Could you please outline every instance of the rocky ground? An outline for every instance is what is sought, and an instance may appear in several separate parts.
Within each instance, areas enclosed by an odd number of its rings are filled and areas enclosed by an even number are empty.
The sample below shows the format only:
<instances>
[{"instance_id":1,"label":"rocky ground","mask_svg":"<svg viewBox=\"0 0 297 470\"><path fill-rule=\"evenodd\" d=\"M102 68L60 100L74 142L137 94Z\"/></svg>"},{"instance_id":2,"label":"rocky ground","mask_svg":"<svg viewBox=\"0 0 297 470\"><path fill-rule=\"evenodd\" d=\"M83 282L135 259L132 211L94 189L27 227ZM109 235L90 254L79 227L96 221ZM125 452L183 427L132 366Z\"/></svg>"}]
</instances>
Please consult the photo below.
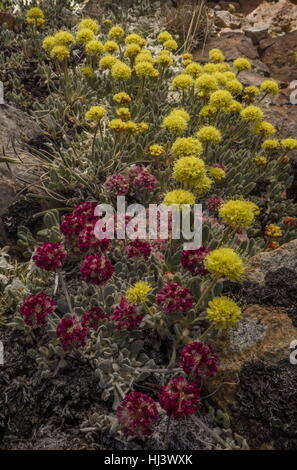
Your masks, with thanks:
<instances>
[{"instance_id":1,"label":"rocky ground","mask_svg":"<svg viewBox=\"0 0 297 470\"><path fill-rule=\"evenodd\" d=\"M225 290L244 300L246 307L244 319L216 344L221 359L220 372L210 384L211 403L230 415L232 430L245 438L251 448L272 449L297 449L297 443L297 366L289 363L290 343L297 339L297 241L293 241L272 252L261 253L250 260L247 279L239 288L229 284ZM246 85L259 85L265 77L271 77L280 83L281 94L275 99L268 98L263 102L268 120L274 123L283 137L297 137L296 106L293 93L297 88L297 62L294 55L297 51L297 2L292 0L265 1L259 0L241 0L234 2L208 2L208 15L213 25L207 40L193 52L197 61L206 61L210 48L219 47L229 61L241 56L248 57L253 63L253 72L242 72L241 78ZM100 443L87 440L76 428L85 415L92 416L98 398L92 393L96 388L93 375L83 363L56 378L45 392L43 380L34 372L26 352L28 347L17 334L11 333L9 359L0 378L0 385L4 386L7 394L0 410L0 440L4 448L64 449L105 448L116 445L103 437ZM44 138L34 119L11 103L0 104L0 141L7 157L26 162L28 166L0 163L0 245L13 245L18 223L33 223L31 216L40 210L39 204L25 199L26 189L40 177L34 166L34 156L21 141L31 142L33 146ZM297 200L297 160L292 162L296 177L289 195ZM0 24L7 22L13 30L15 26L14 17L0 12ZM167 7L173 10L179 6L177 1L167 2ZM188 445L196 431L193 422L194 430L188 428ZM157 433L152 439L151 446L157 445L159 437ZM211 440L201 448L209 448L213 444ZM112 2L106 2L106 8L113 8ZM94 2L89 2L89 9L94 8ZM20 419L20 403L23 407Z\"/></svg>"}]
</instances>

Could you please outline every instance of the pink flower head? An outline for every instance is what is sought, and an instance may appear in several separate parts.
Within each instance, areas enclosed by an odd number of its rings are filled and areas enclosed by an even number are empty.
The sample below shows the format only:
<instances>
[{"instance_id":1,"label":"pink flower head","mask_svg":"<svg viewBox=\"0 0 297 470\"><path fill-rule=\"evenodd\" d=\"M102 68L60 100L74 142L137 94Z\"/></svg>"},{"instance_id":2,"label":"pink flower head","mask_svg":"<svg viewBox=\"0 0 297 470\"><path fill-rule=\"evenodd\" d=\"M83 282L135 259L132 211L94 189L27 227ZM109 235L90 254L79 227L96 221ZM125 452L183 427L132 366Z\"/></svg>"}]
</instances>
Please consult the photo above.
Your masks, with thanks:
<instances>
[{"instance_id":1,"label":"pink flower head","mask_svg":"<svg viewBox=\"0 0 297 470\"><path fill-rule=\"evenodd\" d=\"M136 305L131 305L125 297L122 297L119 304L115 308L111 318L120 329L124 329L125 328L130 331L138 328L144 316L138 313Z\"/></svg>"},{"instance_id":2,"label":"pink flower head","mask_svg":"<svg viewBox=\"0 0 297 470\"><path fill-rule=\"evenodd\" d=\"M207 208L209 212L217 212L220 206L224 201L220 196L214 195L212 196L210 196L206 201Z\"/></svg>"},{"instance_id":3,"label":"pink flower head","mask_svg":"<svg viewBox=\"0 0 297 470\"><path fill-rule=\"evenodd\" d=\"M104 185L106 189L111 195L116 196L126 195L129 191L129 182L126 177L120 174L116 174L109 176L106 180Z\"/></svg>"},{"instance_id":4,"label":"pink flower head","mask_svg":"<svg viewBox=\"0 0 297 470\"><path fill-rule=\"evenodd\" d=\"M87 201L75 207L73 214L75 217L79 217L81 219L85 222L87 222L91 221L95 218L94 211L97 205L95 202L91 202Z\"/></svg>"},{"instance_id":5,"label":"pink flower head","mask_svg":"<svg viewBox=\"0 0 297 470\"><path fill-rule=\"evenodd\" d=\"M64 217L60 225L60 230L63 235L68 238L78 235L81 230L82 230L84 223L83 219L81 217L75 216L72 212Z\"/></svg>"},{"instance_id":6,"label":"pink flower head","mask_svg":"<svg viewBox=\"0 0 297 470\"><path fill-rule=\"evenodd\" d=\"M127 251L129 259L130 258L139 257L143 257L147 260L150 257L151 253L151 245L147 242L146 242L139 240L132 240L134 241L130 241L127 247Z\"/></svg>"},{"instance_id":7,"label":"pink flower head","mask_svg":"<svg viewBox=\"0 0 297 470\"><path fill-rule=\"evenodd\" d=\"M139 437L151 435L153 431L152 427L159 419L159 415L156 404L152 398L145 394L140 392L132 392L127 394L116 410L116 415L123 434Z\"/></svg>"},{"instance_id":8,"label":"pink flower head","mask_svg":"<svg viewBox=\"0 0 297 470\"><path fill-rule=\"evenodd\" d=\"M194 250L183 250L181 254L181 263L184 269L188 270L190 272L194 275L198 275L203 276L207 275L208 273L204 266L204 260L206 255L210 253L209 249L203 246L199 248Z\"/></svg>"},{"instance_id":9,"label":"pink flower head","mask_svg":"<svg viewBox=\"0 0 297 470\"><path fill-rule=\"evenodd\" d=\"M68 350L77 349L85 345L88 328L80 322L76 316L72 316L71 318L67 317L62 318L58 324L56 330L56 334L59 340L60 345L64 350Z\"/></svg>"},{"instance_id":10,"label":"pink flower head","mask_svg":"<svg viewBox=\"0 0 297 470\"><path fill-rule=\"evenodd\" d=\"M97 330L102 321L109 318L108 315L105 314L100 307L95 306L84 312L82 316L81 323L82 326L90 329Z\"/></svg>"},{"instance_id":11,"label":"pink flower head","mask_svg":"<svg viewBox=\"0 0 297 470\"><path fill-rule=\"evenodd\" d=\"M217 372L217 365L218 359L216 354L215 354L211 345L208 345L201 342L194 342L187 345L181 350L179 364L183 371L191 377L201 378L205 376L214 376Z\"/></svg>"},{"instance_id":12,"label":"pink flower head","mask_svg":"<svg viewBox=\"0 0 297 470\"><path fill-rule=\"evenodd\" d=\"M39 247L37 249L34 256L32 258L37 267L49 271L55 271L59 269L63 266L65 257L67 256L67 253L63 246L60 243L46 242Z\"/></svg>"},{"instance_id":13,"label":"pink flower head","mask_svg":"<svg viewBox=\"0 0 297 470\"><path fill-rule=\"evenodd\" d=\"M96 238L94 231L94 228L97 221L95 220L90 222L81 230L77 239L77 244L82 252L86 252L90 250L96 250L100 249L101 251L105 251L109 246L110 242L107 238L101 239Z\"/></svg>"},{"instance_id":14,"label":"pink flower head","mask_svg":"<svg viewBox=\"0 0 297 470\"><path fill-rule=\"evenodd\" d=\"M156 188L158 184L158 181L156 177L144 169L144 167L137 166L133 166L129 171L129 174L128 174L130 182L136 189L143 189L149 192L153 192Z\"/></svg>"},{"instance_id":15,"label":"pink flower head","mask_svg":"<svg viewBox=\"0 0 297 470\"><path fill-rule=\"evenodd\" d=\"M200 390L194 382L188 382L183 376L179 376L172 379L167 386L162 386L160 389L159 401L161 406L166 412L169 417L172 417L177 420L181 419L189 415L196 413L198 405L200 404Z\"/></svg>"},{"instance_id":16,"label":"pink flower head","mask_svg":"<svg viewBox=\"0 0 297 470\"><path fill-rule=\"evenodd\" d=\"M109 279L110 279L114 271L114 268L110 261L103 255L99 253L95 255L90 255L86 256L80 268L81 275L86 282L97 285L101 285L105 283Z\"/></svg>"},{"instance_id":17,"label":"pink flower head","mask_svg":"<svg viewBox=\"0 0 297 470\"><path fill-rule=\"evenodd\" d=\"M24 317L25 324L32 327L36 326L40 326L46 324L48 315L52 314L54 311L56 306L56 302L47 295L43 293L38 294L33 294L27 297L21 307L20 310L21 315Z\"/></svg>"},{"instance_id":18,"label":"pink flower head","mask_svg":"<svg viewBox=\"0 0 297 470\"><path fill-rule=\"evenodd\" d=\"M184 287L177 283L167 283L156 295L156 300L157 304L161 307L163 311L167 313L176 312L184 312L188 310L192 307L193 303L193 299L188 288Z\"/></svg>"}]
</instances>

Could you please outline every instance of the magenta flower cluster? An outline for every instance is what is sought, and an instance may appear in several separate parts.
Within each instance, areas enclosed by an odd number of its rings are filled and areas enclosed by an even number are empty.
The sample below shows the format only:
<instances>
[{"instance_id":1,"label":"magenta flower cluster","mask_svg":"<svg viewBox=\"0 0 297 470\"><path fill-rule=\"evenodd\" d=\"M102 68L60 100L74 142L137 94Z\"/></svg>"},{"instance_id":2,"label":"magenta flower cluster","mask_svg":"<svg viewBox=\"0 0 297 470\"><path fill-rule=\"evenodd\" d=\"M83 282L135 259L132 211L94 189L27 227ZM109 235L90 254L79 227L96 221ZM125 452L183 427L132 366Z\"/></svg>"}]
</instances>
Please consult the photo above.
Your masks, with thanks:
<instances>
[{"instance_id":1,"label":"magenta flower cluster","mask_svg":"<svg viewBox=\"0 0 297 470\"><path fill-rule=\"evenodd\" d=\"M81 321L81 323L83 327L87 327L89 329L97 330L101 323L105 320L109 318L108 315L104 313L100 307L94 306L83 313Z\"/></svg>"},{"instance_id":2,"label":"magenta flower cluster","mask_svg":"<svg viewBox=\"0 0 297 470\"><path fill-rule=\"evenodd\" d=\"M204 260L206 256L210 253L209 249L203 246L200 247L200 248L192 250L183 250L181 254L181 263L184 269L188 270L192 275L197 275L204 276L208 274L208 272L204 266Z\"/></svg>"},{"instance_id":3,"label":"magenta flower cluster","mask_svg":"<svg viewBox=\"0 0 297 470\"><path fill-rule=\"evenodd\" d=\"M144 190L148 192L153 192L157 188L158 182L157 178L145 169L144 167L140 166L133 166L129 171L128 177L129 177L130 184L136 189L140 190Z\"/></svg>"},{"instance_id":4,"label":"magenta flower cluster","mask_svg":"<svg viewBox=\"0 0 297 470\"><path fill-rule=\"evenodd\" d=\"M188 374L191 379L200 379L206 376L214 376L217 372L217 368L218 358L216 354L215 354L211 345L208 345L201 342L194 342L187 345L181 350L179 364L185 373Z\"/></svg>"},{"instance_id":5,"label":"magenta flower cluster","mask_svg":"<svg viewBox=\"0 0 297 470\"><path fill-rule=\"evenodd\" d=\"M106 257L100 253L95 254L97 255L90 255L86 256L82 263L80 267L80 272L84 280L88 283L96 285L103 285L106 281L110 279L114 272L114 268L110 261Z\"/></svg>"},{"instance_id":6,"label":"magenta flower cluster","mask_svg":"<svg viewBox=\"0 0 297 470\"><path fill-rule=\"evenodd\" d=\"M106 180L104 185L106 190L112 195L115 196L123 196L129 193L129 183L128 179L124 176L120 174L114 174L109 176Z\"/></svg>"},{"instance_id":7,"label":"magenta flower cluster","mask_svg":"<svg viewBox=\"0 0 297 470\"><path fill-rule=\"evenodd\" d=\"M156 295L156 302L162 309L165 313L180 312L185 312L192 308L193 304L193 299L188 288L184 287L177 283L167 283Z\"/></svg>"},{"instance_id":8,"label":"magenta flower cluster","mask_svg":"<svg viewBox=\"0 0 297 470\"><path fill-rule=\"evenodd\" d=\"M111 318L120 329L126 329L130 331L138 328L144 316L145 315L139 314L136 306L129 303L125 297L122 297L118 305L115 307Z\"/></svg>"},{"instance_id":9,"label":"magenta flower cluster","mask_svg":"<svg viewBox=\"0 0 297 470\"><path fill-rule=\"evenodd\" d=\"M145 394L140 392L132 392L127 394L116 410L116 415L121 428L124 434L138 437L149 436L153 431L152 427L159 419L159 415L156 404L152 398Z\"/></svg>"},{"instance_id":10,"label":"magenta flower cluster","mask_svg":"<svg viewBox=\"0 0 297 470\"><path fill-rule=\"evenodd\" d=\"M129 258L137 258L142 257L146 260L150 257L151 253L151 247L150 243L144 241L138 240L133 240L127 244L127 253Z\"/></svg>"},{"instance_id":11,"label":"magenta flower cluster","mask_svg":"<svg viewBox=\"0 0 297 470\"><path fill-rule=\"evenodd\" d=\"M217 212L219 208L222 204L224 201L220 196L216 195L213 195L206 199L206 206L209 212Z\"/></svg>"},{"instance_id":12,"label":"magenta flower cluster","mask_svg":"<svg viewBox=\"0 0 297 470\"><path fill-rule=\"evenodd\" d=\"M69 317L63 317L58 324L56 330L56 334L59 341L61 347L66 351L77 349L85 345L87 336L88 330L87 326L83 325L81 321L79 321L78 317L74 315L75 316Z\"/></svg>"},{"instance_id":13,"label":"magenta flower cluster","mask_svg":"<svg viewBox=\"0 0 297 470\"><path fill-rule=\"evenodd\" d=\"M43 293L38 294L33 294L27 297L21 307L20 312L24 319L25 324L32 327L44 325L47 321L47 317L53 313L56 307L55 301L50 297Z\"/></svg>"},{"instance_id":14,"label":"magenta flower cluster","mask_svg":"<svg viewBox=\"0 0 297 470\"><path fill-rule=\"evenodd\" d=\"M35 255L32 258L37 267L49 271L56 271L62 267L64 263L67 253L65 249L61 243L46 242L36 249Z\"/></svg>"},{"instance_id":15,"label":"magenta flower cluster","mask_svg":"<svg viewBox=\"0 0 297 470\"><path fill-rule=\"evenodd\" d=\"M179 420L191 414L195 414L200 403L200 390L194 382L190 382L182 376L179 376L171 379L167 386L162 386L160 389L159 401L161 406L166 412L169 417Z\"/></svg>"}]
</instances>

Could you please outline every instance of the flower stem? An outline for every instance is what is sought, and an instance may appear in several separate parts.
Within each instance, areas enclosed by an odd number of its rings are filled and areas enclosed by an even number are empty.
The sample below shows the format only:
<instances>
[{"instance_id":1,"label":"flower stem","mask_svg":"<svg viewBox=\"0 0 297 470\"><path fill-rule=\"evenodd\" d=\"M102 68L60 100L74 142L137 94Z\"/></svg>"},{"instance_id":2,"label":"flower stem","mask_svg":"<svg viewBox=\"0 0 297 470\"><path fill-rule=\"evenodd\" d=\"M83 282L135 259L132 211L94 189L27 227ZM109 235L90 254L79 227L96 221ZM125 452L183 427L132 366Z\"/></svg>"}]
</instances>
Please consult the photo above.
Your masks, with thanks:
<instances>
[{"instance_id":1,"label":"flower stem","mask_svg":"<svg viewBox=\"0 0 297 470\"><path fill-rule=\"evenodd\" d=\"M62 288L63 291L67 302L67 304L71 314L75 313L73 311L73 310L69 294L66 283L65 282L62 272L59 272L59 277Z\"/></svg>"}]
</instances>

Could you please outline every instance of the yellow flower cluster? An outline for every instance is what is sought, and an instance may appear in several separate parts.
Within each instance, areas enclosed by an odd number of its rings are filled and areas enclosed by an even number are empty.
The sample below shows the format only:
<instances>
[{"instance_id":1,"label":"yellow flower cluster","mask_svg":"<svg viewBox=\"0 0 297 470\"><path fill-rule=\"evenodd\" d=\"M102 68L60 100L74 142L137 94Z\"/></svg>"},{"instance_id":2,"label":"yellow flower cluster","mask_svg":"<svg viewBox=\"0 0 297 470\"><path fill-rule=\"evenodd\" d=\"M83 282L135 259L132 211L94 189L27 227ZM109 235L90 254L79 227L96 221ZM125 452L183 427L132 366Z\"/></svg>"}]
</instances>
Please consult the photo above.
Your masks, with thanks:
<instances>
[{"instance_id":1,"label":"yellow flower cluster","mask_svg":"<svg viewBox=\"0 0 297 470\"><path fill-rule=\"evenodd\" d=\"M43 25L45 21L44 19L44 15L43 11L39 8L33 7L27 11L27 15L26 20L27 23L38 27Z\"/></svg>"},{"instance_id":2,"label":"yellow flower cluster","mask_svg":"<svg viewBox=\"0 0 297 470\"><path fill-rule=\"evenodd\" d=\"M207 315L210 320L214 322L215 326L218 328L226 328L231 326L240 320L242 316L242 312L240 307L231 299L225 296L216 297L211 300L208 305L207 311Z\"/></svg>"},{"instance_id":3,"label":"yellow flower cluster","mask_svg":"<svg viewBox=\"0 0 297 470\"><path fill-rule=\"evenodd\" d=\"M220 131L215 127L213 126L204 126L198 131L197 131L196 135L200 140L202 142L217 144L222 140L222 136Z\"/></svg>"},{"instance_id":4,"label":"yellow flower cluster","mask_svg":"<svg viewBox=\"0 0 297 470\"><path fill-rule=\"evenodd\" d=\"M54 45L59 45L68 46L75 43L75 39L73 35L67 31L59 31L53 36L54 40Z\"/></svg>"},{"instance_id":5,"label":"yellow flower cluster","mask_svg":"<svg viewBox=\"0 0 297 470\"><path fill-rule=\"evenodd\" d=\"M210 191L211 188L213 183L211 179L207 176L205 176L200 180L199 180L193 189L195 193L198 197L202 197L203 196Z\"/></svg>"},{"instance_id":6,"label":"yellow flower cluster","mask_svg":"<svg viewBox=\"0 0 297 470\"><path fill-rule=\"evenodd\" d=\"M156 144L149 146L149 151L152 156L154 157L158 157L164 154L165 152L165 150L163 146Z\"/></svg>"},{"instance_id":7,"label":"yellow flower cluster","mask_svg":"<svg viewBox=\"0 0 297 470\"><path fill-rule=\"evenodd\" d=\"M125 34L125 33L124 29L119 26L114 26L109 30L108 35L109 39L118 40L120 40Z\"/></svg>"},{"instance_id":8,"label":"yellow flower cluster","mask_svg":"<svg viewBox=\"0 0 297 470\"><path fill-rule=\"evenodd\" d=\"M166 193L163 201L165 205L169 206L173 205L177 205L181 208L185 205L194 205L195 203L195 197L193 193L189 191L180 189L178 189Z\"/></svg>"},{"instance_id":9,"label":"yellow flower cluster","mask_svg":"<svg viewBox=\"0 0 297 470\"><path fill-rule=\"evenodd\" d=\"M94 121L98 121L102 119L102 118L106 113L107 112L106 109L100 106L92 106L85 114L85 118L88 120Z\"/></svg>"},{"instance_id":10,"label":"yellow flower cluster","mask_svg":"<svg viewBox=\"0 0 297 470\"><path fill-rule=\"evenodd\" d=\"M267 137L276 133L276 129L275 128L271 123L265 121L261 121L263 122L258 123L254 126L253 131L255 134L263 137Z\"/></svg>"},{"instance_id":11,"label":"yellow flower cluster","mask_svg":"<svg viewBox=\"0 0 297 470\"><path fill-rule=\"evenodd\" d=\"M282 229L278 226L274 224L270 224L265 227L265 234L267 237L274 238L278 238L282 237L283 233Z\"/></svg>"},{"instance_id":12,"label":"yellow flower cluster","mask_svg":"<svg viewBox=\"0 0 297 470\"><path fill-rule=\"evenodd\" d=\"M95 35L93 31L91 29L87 28L80 28L76 34L76 40L78 44L85 44L90 41L95 40Z\"/></svg>"},{"instance_id":13,"label":"yellow flower cluster","mask_svg":"<svg viewBox=\"0 0 297 470\"><path fill-rule=\"evenodd\" d=\"M86 18L82 20L81 20L79 24L78 25L78 30L87 29L91 30L94 34L97 34L99 30L99 26L97 22L94 20L90 18Z\"/></svg>"},{"instance_id":14,"label":"yellow flower cluster","mask_svg":"<svg viewBox=\"0 0 297 470\"><path fill-rule=\"evenodd\" d=\"M177 160L174 165L172 175L175 180L188 186L193 187L199 183L205 176L206 171L205 169L205 165L203 160L197 157L191 156L186 156L188 157L183 157Z\"/></svg>"},{"instance_id":15,"label":"yellow flower cluster","mask_svg":"<svg viewBox=\"0 0 297 470\"><path fill-rule=\"evenodd\" d=\"M234 67L238 72L246 70L251 70L251 64L249 60L245 58L236 58L238 59L234 60L233 65Z\"/></svg>"},{"instance_id":16,"label":"yellow flower cluster","mask_svg":"<svg viewBox=\"0 0 297 470\"><path fill-rule=\"evenodd\" d=\"M176 41L172 39L168 39L170 40L165 41L163 44L164 47L170 50L176 50L178 47L178 45Z\"/></svg>"},{"instance_id":17,"label":"yellow flower cluster","mask_svg":"<svg viewBox=\"0 0 297 470\"><path fill-rule=\"evenodd\" d=\"M191 63L187 65L184 71L185 73L190 75L191 76L196 79L197 78L202 74L202 71L203 69L201 65L195 62L191 62Z\"/></svg>"},{"instance_id":18,"label":"yellow flower cluster","mask_svg":"<svg viewBox=\"0 0 297 470\"><path fill-rule=\"evenodd\" d=\"M169 32L165 31L160 33L159 34L157 38L159 42L163 43L169 40L172 40L173 39L171 34Z\"/></svg>"},{"instance_id":19,"label":"yellow flower cluster","mask_svg":"<svg viewBox=\"0 0 297 470\"><path fill-rule=\"evenodd\" d=\"M142 61L135 65L135 71L136 75L146 77L158 77L159 73L158 72L150 62Z\"/></svg>"},{"instance_id":20,"label":"yellow flower cluster","mask_svg":"<svg viewBox=\"0 0 297 470\"><path fill-rule=\"evenodd\" d=\"M224 62L225 58L225 57L221 50L219 49L211 49L209 52L209 59L216 63Z\"/></svg>"},{"instance_id":21,"label":"yellow flower cluster","mask_svg":"<svg viewBox=\"0 0 297 470\"><path fill-rule=\"evenodd\" d=\"M148 295L151 291L152 289L149 283L142 281L138 281L140 282L137 282L131 287L127 290L126 295L128 301L133 304L142 303L146 302L148 299Z\"/></svg>"},{"instance_id":22,"label":"yellow flower cluster","mask_svg":"<svg viewBox=\"0 0 297 470\"><path fill-rule=\"evenodd\" d=\"M198 156L202 154L203 148L200 142L196 139L191 137L186 137L188 138L177 138L174 142L171 149L172 153L177 157L194 156Z\"/></svg>"},{"instance_id":23,"label":"yellow flower cluster","mask_svg":"<svg viewBox=\"0 0 297 470\"><path fill-rule=\"evenodd\" d=\"M282 139L281 142L282 147L286 150L296 150L297 148L297 139L291 138L285 138L287 139Z\"/></svg>"},{"instance_id":24,"label":"yellow flower cluster","mask_svg":"<svg viewBox=\"0 0 297 470\"><path fill-rule=\"evenodd\" d=\"M96 55L101 54L104 52L104 46L102 42L98 40L94 40L87 42L85 45L85 50L87 54L88 55L92 56Z\"/></svg>"},{"instance_id":25,"label":"yellow flower cluster","mask_svg":"<svg viewBox=\"0 0 297 470\"><path fill-rule=\"evenodd\" d=\"M254 160L257 167L265 167L267 165L268 161L267 157L259 155L257 156L256 156Z\"/></svg>"},{"instance_id":26,"label":"yellow flower cluster","mask_svg":"<svg viewBox=\"0 0 297 470\"><path fill-rule=\"evenodd\" d=\"M232 102L232 96L230 92L226 90L219 90L217 91L216 91L211 94L209 103L210 105L215 107L218 109L223 110L227 108Z\"/></svg>"},{"instance_id":27,"label":"yellow flower cluster","mask_svg":"<svg viewBox=\"0 0 297 470\"><path fill-rule=\"evenodd\" d=\"M118 51L119 50L119 46L118 45L115 41L109 40L104 43L104 48L105 52L112 54L113 53Z\"/></svg>"},{"instance_id":28,"label":"yellow flower cluster","mask_svg":"<svg viewBox=\"0 0 297 470\"><path fill-rule=\"evenodd\" d=\"M267 80L263 82L262 83L260 86L260 91L265 93L268 94L277 95L279 92L279 87L277 83L277 82L271 80Z\"/></svg>"},{"instance_id":29,"label":"yellow flower cluster","mask_svg":"<svg viewBox=\"0 0 297 470\"><path fill-rule=\"evenodd\" d=\"M126 120L130 119L131 115L131 114L128 108L124 107L121 107L116 110L116 113L122 120Z\"/></svg>"},{"instance_id":30,"label":"yellow flower cluster","mask_svg":"<svg viewBox=\"0 0 297 470\"><path fill-rule=\"evenodd\" d=\"M146 45L147 41L141 36L135 33L134 33L127 35L127 37L125 39L125 43L128 44L135 44L141 47L143 47Z\"/></svg>"},{"instance_id":31,"label":"yellow flower cluster","mask_svg":"<svg viewBox=\"0 0 297 470\"><path fill-rule=\"evenodd\" d=\"M265 140L261 145L263 149L269 150L273 151L279 148L280 146L280 142L276 139L267 139L269 140Z\"/></svg>"},{"instance_id":32,"label":"yellow flower cluster","mask_svg":"<svg viewBox=\"0 0 297 470\"><path fill-rule=\"evenodd\" d=\"M68 48L65 46L54 46L51 50L50 57L51 55L51 58L55 59L61 62L65 60L70 57L70 52Z\"/></svg>"},{"instance_id":33,"label":"yellow flower cluster","mask_svg":"<svg viewBox=\"0 0 297 470\"><path fill-rule=\"evenodd\" d=\"M234 200L229 200L229 201L221 205L219 211L219 215L225 223L234 229L246 229L251 226L254 221L255 217L255 209L248 201Z\"/></svg>"},{"instance_id":34,"label":"yellow flower cluster","mask_svg":"<svg viewBox=\"0 0 297 470\"><path fill-rule=\"evenodd\" d=\"M127 45L124 51L124 56L130 58L132 58L136 56L141 50L140 46L139 45L135 43L132 43Z\"/></svg>"},{"instance_id":35,"label":"yellow flower cluster","mask_svg":"<svg viewBox=\"0 0 297 470\"><path fill-rule=\"evenodd\" d=\"M248 121L251 122L259 121L263 119L264 115L263 111L258 107L256 106L251 105L249 106L248 106L241 111L241 116L243 119Z\"/></svg>"},{"instance_id":36,"label":"yellow flower cluster","mask_svg":"<svg viewBox=\"0 0 297 470\"><path fill-rule=\"evenodd\" d=\"M194 82L193 78L190 75L183 73L174 77L173 81L172 82L172 87L175 89L183 89L181 90L188 88L192 86Z\"/></svg>"},{"instance_id":37,"label":"yellow flower cluster","mask_svg":"<svg viewBox=\"0 0 297 470\"><path fill-rule=\"evenodd\" d=\"M111 67L111 73L112 77L116 80L123 80L125 81L130 79L132 74L132 71L130 67L123 62L119 60L117 60L115 64Z\"/></svg>"},{"instance_id":38,"label":"yellow flower cluster","mask_svg":"<svg viewBox=\"0 0 297 470\"><path fill-rule=\"evenodd\" d=\"M131 97L125 92L119 92L113 96L113 100L118 104L126 104L130 102L131 102Z\"/></svg>"},{"instance_id":39,"label":"yellow flower cluster","mask_svg":"<svg viewBox=\"0 0 297 470\"><path fill-rule=\"evenodd\" d=\"M225 278L231 281L237 281L241 280L244 274L245 269L243 261L239 255L231 248L218 248L207 255L204 262L205 267L210 273L212 277L217 278Z\"/></svg>"},{"instance_id":40,"label":"yellow flower cluster","mask_svg":"<svg viewBox=\"0 0 297 470\"><path fill-rule=\"evenodd\" d=\"M209 173L212 178L217 181L220 181L226 178L226 173L222 168L218 167L212 167L211 169L210 167Z\"/></svg>"},{"instance_id":41,"label":"yellow flower cluster","mask_svg":"<svg viewBox=\"0 0 297 470\"><path fill-rule=\"evenodd\" d=\"M182 133L186 130L187 126L187 123L189 119L189 116L187 112L183 110L173 110L169 115L164 118L161 126L167 130L173 133Z\"/></svg>"},{"instance_id":42,"label":"yellow flower cluster","mask_svg":"<svg viewBox=\"0 0 297 470\"><path fill-rule=\"evenodd\" d=\"M106 55L101 58L99 62L99 67L105 69L111 69L113 65L117 63L119 59L111 55Z\"/></svg>"}]
</instances>

